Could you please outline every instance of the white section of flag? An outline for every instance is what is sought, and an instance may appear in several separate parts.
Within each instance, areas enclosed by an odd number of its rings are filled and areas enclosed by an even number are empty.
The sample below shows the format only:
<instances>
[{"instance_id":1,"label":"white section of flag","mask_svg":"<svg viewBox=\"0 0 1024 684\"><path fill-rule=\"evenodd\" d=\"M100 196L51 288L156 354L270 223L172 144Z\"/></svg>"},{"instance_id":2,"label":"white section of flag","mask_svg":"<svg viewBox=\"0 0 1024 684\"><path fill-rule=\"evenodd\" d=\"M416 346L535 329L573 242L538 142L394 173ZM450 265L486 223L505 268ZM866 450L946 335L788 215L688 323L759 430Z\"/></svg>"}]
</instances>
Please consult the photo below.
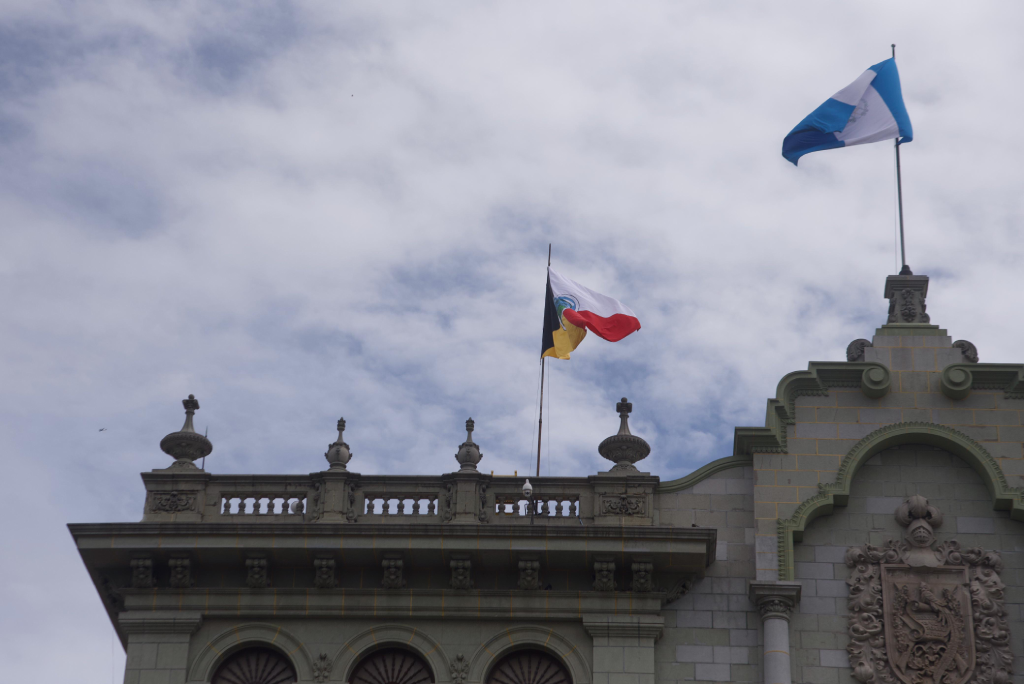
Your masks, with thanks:
<instances>
[{"instance_id":1,"label":"white section of flag","mask_svg":"<svg viewBox=\"0 0 1024 684\"><path fill-rule=\"evenodd\" d=\"M561 275L549 267L548 271L553 295L556 299L561 296L572 296L578 303L579 307L578 311L588 311L603 318L607 318L617 314L622 314L636 318L635 313L628 307L617 300L594 291L576 282Z\"/></svg>"}]
</instances>

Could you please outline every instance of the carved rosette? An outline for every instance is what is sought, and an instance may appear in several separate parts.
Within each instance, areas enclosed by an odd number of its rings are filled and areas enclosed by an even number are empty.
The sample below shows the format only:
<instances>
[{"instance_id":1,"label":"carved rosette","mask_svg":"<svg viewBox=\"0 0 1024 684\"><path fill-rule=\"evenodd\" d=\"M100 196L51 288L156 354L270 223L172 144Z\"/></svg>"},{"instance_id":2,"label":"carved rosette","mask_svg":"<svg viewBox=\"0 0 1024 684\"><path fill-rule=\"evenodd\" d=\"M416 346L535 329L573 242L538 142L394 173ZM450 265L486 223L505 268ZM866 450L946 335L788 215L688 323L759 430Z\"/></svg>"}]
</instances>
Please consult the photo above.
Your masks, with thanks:
<instances>
[{"instance_id":1,"label":"carved rosette","mask_svg":"<svg viewBox=\"0 0 1024 684\"><path fill-rule=\"evenodd\" d=\"M518 588L521 590L536 590L540 589L540 580L539 576L540 562L536 560L520 560L518 564L519 572Z\"/></svg>"},{"instance_id":2,"label":"carved rosette","mask_svg":"<svg viewBox=\"0 0 1024 684\"><path fill-rule=\"evenodd\" d=\"M961 549L958 541L936 542L933 529L941 525L943 515L923 497L913 496L896 511L897 522L909 530L904 540L890 540L881 546L867 545L847 549L846 564L850 567L849 628L850 642L847 646L853 677L864 684L919 684L926 681L947 684L1010 684L1013 658L1010 652L1000 554L979 548Z\"/></svg>"},{"instance_id":3,"label":"carved rosette","mask_svg":"<svg viewBox=\"0 0 1024 684\"><path fill-rule=\"evenodd\" d=\"M450 560L451 577L450 584L453 590L469 590L473 588L473 584L471 576L471 560Z\"/></svg>"}]
</instances>

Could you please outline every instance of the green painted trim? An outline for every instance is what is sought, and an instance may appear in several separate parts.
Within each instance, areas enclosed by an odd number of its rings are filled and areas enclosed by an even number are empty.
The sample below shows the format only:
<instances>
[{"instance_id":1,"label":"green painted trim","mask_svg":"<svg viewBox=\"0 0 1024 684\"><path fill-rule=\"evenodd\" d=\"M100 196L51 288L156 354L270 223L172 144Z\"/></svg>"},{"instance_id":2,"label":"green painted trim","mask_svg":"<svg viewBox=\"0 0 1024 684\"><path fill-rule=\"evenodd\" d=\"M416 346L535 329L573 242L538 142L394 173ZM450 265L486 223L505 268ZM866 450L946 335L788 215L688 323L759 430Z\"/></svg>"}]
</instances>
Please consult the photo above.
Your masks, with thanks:
<instances>
[{"instance_id":1,"label":"green painted trim","mask_svg":"<svg viewBox=\"0 0 1024 684\"><path fill-rule=\"evenodd\" d=\"M998 463L981 444L952 428L932 423L911 422L887 425L871 433L858 442L842 460L834 482L818 485L819 493L801 503L791 518L778 520L779 580L792 580L794 576L793 546L795 541L800 541L808 523L819 516L831 514L835 506L847 506L853 476L866 461L882 450L903 444L926 444L942 448L961 457L975 468L985 481L993 496L993 507L997 510L1009 510L1011 519L1024 520L1024 487L1010 487Z\"/></svg>"},{"instance_id":2,"label":"green painted trim","mask_svg":"<svg viewBox=\"0 0 1024 684\"><path fill-rule=\"evenodd\" d=\"M999 364L957 363L948 365L941 373L941 390L944 395L952 399L964 399L972 389L985 390L1003 390L1005 399L1024 399L1024 364Z\"/></svg>"},{"instance_id":3,"label":"green painted trim","mask_svg":"<svg viewBox=\"0 0 1024 684\"><path fill-rule=\"evenodd\" d=\"M806 371L796 371L788 374L781 379L777 388L776 398L768 400L765 427L737 427L734 433L734 456L749 455L756 453L783 453L787 452L786 427L795 423L795 399L800 396L827 396L830 388L837 387L860 388L867 397L879 398L888 393L891 385L891 373L885 365L873 362L811 362Z\"/></svg>"},{"instance_id":4,"label":"green painted trim","mask_svg":"<svg viewBox=\"0 0 1024 684\"><path fill-rule=\"evenodd\" d=\"M658 490L659 494L673 493L693 486L717 473L728 469L753 465L752 456L744 454L724 457L711 462L688 475L681 478L660 483Z\"/></svg>"}]
</instances>

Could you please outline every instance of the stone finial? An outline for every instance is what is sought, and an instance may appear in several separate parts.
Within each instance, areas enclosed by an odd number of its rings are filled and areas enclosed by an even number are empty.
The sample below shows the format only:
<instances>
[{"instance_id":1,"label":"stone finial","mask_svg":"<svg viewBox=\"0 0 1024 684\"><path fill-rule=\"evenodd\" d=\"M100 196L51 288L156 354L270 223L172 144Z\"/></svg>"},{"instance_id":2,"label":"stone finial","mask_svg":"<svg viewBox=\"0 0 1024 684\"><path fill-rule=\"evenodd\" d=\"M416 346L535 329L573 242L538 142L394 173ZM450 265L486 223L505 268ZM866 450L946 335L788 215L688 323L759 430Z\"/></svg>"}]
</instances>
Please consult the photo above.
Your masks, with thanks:
<instances>
[{"instance_id":1,"label":"stone finial","mask_svg":"<svg viewBox=\"0 0 1024 684\"><path fill-rule=\"evenodd\" d=\"M186 416L183 426L179 431L167 435L160 441L160 446L163 451L177 460L170 467L184 469L198 469L193 462L198 459L206 456L212 452L212 444L206 437L195 432L193 425L193 418L195 411L199 409L199 403L191 393L186 400L182 401Z\"/></svg>"},{"instance_id":2,"label":"stone finial","mask_svg":"<svg viewBox=\"0 0 1024 684\"><path fill-rule=\"evenodd\" d=\"M335 443L330 444L328 450L325 454L325 458L330 464L329 469L345 471L352 455L348 444L344 442L343 433L346 427L346 422L344 418L340 418L337 423L338 437Z\"/></svg>"},{"instance_id":3,"label":"stone finial","mask_svg":"<svg viewBox=\"0 0 1024 684\"><path fill-rule=\"evenodd\" d=\"M847 361L850 362L861 362L865 360L865 350L873 346L869 340L865 339L856 339L849 344L846 351Z\"/></svg>"},{"instance_id":4,"label":"stone finial","mask_svg":"<svg viewBox=\"0 0 1024 684\"><path fill-rule=\"evenodd\" d=\"M609 472L617 472L621 471L625 474L638 472L634 464L650 454L650 446L645 440L630 433L628 422L628 417L632 410L632 404L624 397L615 405L620 417L620 426L617 434L602 441L598 448L599 453L605 458L617 464Z\"/></svg>"},{"instance_id":5,"label":"stone finial","mask_svg":"<svg viewBox=\"0 0 1024 684\"><path fill-rule=\"evenodd\" d=\"M466 422L467 437L465 442L461 444L459 449L455 457L460 464L460 471L477 471L476 465L482 459L482 454L479 449L478 445L473 441L472 434L475 428L475 421L470 417Z\"/></svg>"}]
</instances>

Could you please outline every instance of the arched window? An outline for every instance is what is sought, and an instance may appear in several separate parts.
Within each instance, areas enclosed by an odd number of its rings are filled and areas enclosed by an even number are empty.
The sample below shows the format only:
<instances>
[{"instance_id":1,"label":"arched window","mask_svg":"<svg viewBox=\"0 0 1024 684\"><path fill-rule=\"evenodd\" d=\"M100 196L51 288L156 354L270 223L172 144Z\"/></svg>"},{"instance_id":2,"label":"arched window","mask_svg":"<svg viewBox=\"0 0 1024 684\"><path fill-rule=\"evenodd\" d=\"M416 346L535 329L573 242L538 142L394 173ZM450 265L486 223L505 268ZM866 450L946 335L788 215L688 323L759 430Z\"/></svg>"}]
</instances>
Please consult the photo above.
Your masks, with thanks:
<instances>
[{"instance_id":1,"label":"arched window","mask_svg":"<svg viewBox=\"0 0 1024 684\"><path fill-rule=\"evenodd\" d=\"M354 669L350 678L350 684L433 684L435 680L430 667L420 656L404 649L384 649L373 652L362 659Z\"/></svg>"},{"instance_id":2,"label":"arched window","mask_svg":"<svg viewBox=\"0 0 1024 684\"><path fill-rule=\"evenodd\" d=\"M275 650L264 648L247 648L232 655L218 668L212 679L212 684L294 684L297 680L295 670L287 658Z\"/></svg>"},{"instance_id":3,"label":"arched window","mask_svg":"<svg viewBox=\"0 0 1024 684\"><path fill-rule=\"evenodd\" d=\"M487 680L487 684L572 684L571 676L562 662L554 656L544 651L536 650L520 650L512 653L501 659L491 670Z\"/></svg>"}]
</instances>

